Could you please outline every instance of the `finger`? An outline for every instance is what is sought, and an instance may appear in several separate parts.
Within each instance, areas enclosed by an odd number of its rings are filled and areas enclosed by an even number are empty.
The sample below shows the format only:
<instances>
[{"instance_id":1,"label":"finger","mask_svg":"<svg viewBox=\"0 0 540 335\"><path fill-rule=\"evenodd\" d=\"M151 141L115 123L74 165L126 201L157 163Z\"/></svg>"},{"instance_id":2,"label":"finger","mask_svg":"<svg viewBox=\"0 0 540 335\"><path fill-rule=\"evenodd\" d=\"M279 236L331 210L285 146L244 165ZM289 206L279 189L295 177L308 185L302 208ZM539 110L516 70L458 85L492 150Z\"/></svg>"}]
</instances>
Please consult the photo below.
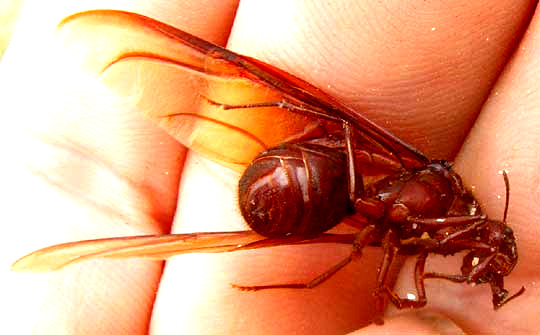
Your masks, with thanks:
<instances>
[{"instance_id":1,"label":"finger","mask_svg":"<svg viewBox=\"0 0 540 335\"><path fill-rule=\"evenodd\" d=\"M473 294L464 295L477 312L489 319L489 323L482 322L483 318L475 318L454 306L450 306L453 313L468 320L470 330L481 326L486 328L486 332L493 332L502 325L510 332L523 332L534 331L539 322L530 308L538 298L538 291L531 283L538 279L540 272L535 256L538 252L538 233L537 224L540 208L536 196L539 192L538 168L540 164L540 134L538 130L540 126L540 93L538 66L540 55L540 46L538 42L540 34L540 16L536 13L523 39L516 49L510 61L495 86L466 142L457 160L456 168L461 172L467 184L474 185L474 192L492 219L499 219L503 216L504 206L504 184L502 178L497 172L504 169L508 171L510 183L510 202L507 223L513 229L518 244L519 260L516 268L505 280L505 286L512 294L524 285L527 290L524 295L495 312L489 308L489 292L487 288L479 289Z\"/></svg>"},{"instance_id":2,"label":"finger","mask_svg":"<svg viewBox=\"0 0 540 335\"><path fill-rule=\"evenodd\" d=\"M332 2L325 6L307 1L282 1L267 7L247 3L240 6L234 31L229 44L232 49L278 66L314 84L421 149L431 158L450 159L455 155L508 56L533 7L534 1L492 2L453 2L451 6L422 1L395 2L374 5L372 1L347 2L341 3Z\"/></svg>"},{"instance_id":3,"label":"finger","mask_svg":"<svg viewBox=\"0 0 540 335\"><path fill-rule=\"evenodd\" d=\"M457 334L465 334L465 332L457 325L449 319L438 314L419 312L411 312L407 313L404 313L396 317L386 319L383 327L372 325L351 333L350 334L358 335L365 334L373 335L382 334L401 334L405 333L410 334L439 334L444 335Z\"/></svg>"},{"instance_id":4,"label":"finger","mask_svg":"<svg viewBox=\"0 0 540 335\"><path fill-rule=\"evenodd\" d=\"M241 327L243 331L253 332L262 327L269 329L292 332L299 327L307 327L316 319L323 324L333 325L335 320L357 319L371 313L372 305L356 306L357 300L348 299L348 294L363 301L371 299L371 290L357 290L361 278L374 279L372 268L366 266L375 254L371 248L364 251L366 261L353 266L348 266L319 288L312 290L273 290L257 292L243 292L232 288L230 284L247 285L276 284L295 282L308 282L348 255L351 249L347 245L324 247L311 246L283 247L246 252L216 255L192 255L177 257L168 261L160 286L160 293L156 301L156 306L165 306L154 313L160 315L160 319L154 319L152 330L160 331L196 333L200 331L211 332L220 329ZM191 154L187 162L181 189L182 195L175 224L175 232L195 230L202 231L247 229L238 212L234 191L238 176L213 163ZM343 298L347 303L334 306L335 299ZM334 295L339 290L339 297Z\"/></svg>"},{"instance_id":5,"label":"finger","mask_svg":"<svg viewBox=\"0 0 540 335\"><path fill-rule=\"evenodd\" d=\"M55 50L54 30L57 23L75 10L89 9L87 4L70 2L69 7L66 2L43 7L37 3L27 4L11 46L2 63L2 101L10 117L2 133L12 149L5 174L10 176L7 193L11 194L9 210L3 211L3 221L11 223L5 232L14 239L7 241L7 253L3 253L4 270L16 258L37 248L55 243L88 238L166 232L174 214L184 149L161 130L145 120L130 106L62 61L61 51ZM13 316L5 327L17 327L17 332L34 332L36 328L42 333L95 332L98 326L103 333L146 333L154 298L161 272L161 265L155 262L129 261L129 262L85 264L50 275L9 275L9 289L2 303L12 311ZM204 11L193 4L184 16L169 10L180 10L178 2L171 9L165 2L149 7L149 3L141 2L122 9L136 9L185 18L194 13L201 17ZM222 42L228 34L228 27L208 29L207 37ZM201 20L185 21L188 25ZM121 8L122 4L109 3Z\"/></svg>"},{"instance_id":6,"label":"finger","mask_svg":"<svg viewBox=\"0 0 540 335\"><path fill-rule=\"evenodd\" d=\"M488 93L490 85L504 61L508 50L491 45L480 53L474 43L486 29L500 40L509 41L519 29L519 18L527 15L527 6L513 8L517 13L514 19L500 13L494 21L487 15L478 21L471 13L475 10L463 5L457 13L455 8L423 8L431 13L421 26L414 14L425 13L412 6L403 26L403 17L394 14L393 20L401 23L388 30L388 13L365 7L349 8L314 8L305 3L282 2L268 7L241 5L229 46L236 51L256 57L283 68L325 89L353 107L366 112L374 119L425 150L437 153L437 158L450 157L458 148L465 133L457 134L471 123L483 99L476 96ZM177 314L162 318L165 329L208 333L229 327L256 327L264 323L268 332L293 332L300 328L307 331L338 332L353 329L368 322L373 311L369 292L375 276L378 259L365 255L359 265L349 267L338 274L337 278L310 292L235 292L227 284L259 284L282 283L286 274L289 281L307 281L348 253L346 249L313 247L304 249L284 248L262 252L255 257L266 262L253 262L253 255L183 256L169 263L162 285L170 272L170 286L177 285L168 294L158 297L173 310L182 310L183 319L179 323ZM190 227L219 230L241 223L236 207L233 186L238 177L228 176L218 168L196 159L182 185L180 210L175 222L175 230ZM434 34L433 26L453 28L443 31L444 36ZM220 312L219 322L211 319L209 313ZM447 49L443 45L460 45L459 51ZM469 77L482 77L483 81L471 82ZM232 325L229 320L250 320ZM382 22L386 23L377 29L371 27ZM469 66L472 58L479 65ZM364 18L363 25L358 23L358 17ZM332 306L332 314L328 314L327 306ZM508 20L506 25L500 25L500 20ZM421 145L427 137L430 143ZM191 184L188 180L200 180Z\"/></svg>"}]
</instances>

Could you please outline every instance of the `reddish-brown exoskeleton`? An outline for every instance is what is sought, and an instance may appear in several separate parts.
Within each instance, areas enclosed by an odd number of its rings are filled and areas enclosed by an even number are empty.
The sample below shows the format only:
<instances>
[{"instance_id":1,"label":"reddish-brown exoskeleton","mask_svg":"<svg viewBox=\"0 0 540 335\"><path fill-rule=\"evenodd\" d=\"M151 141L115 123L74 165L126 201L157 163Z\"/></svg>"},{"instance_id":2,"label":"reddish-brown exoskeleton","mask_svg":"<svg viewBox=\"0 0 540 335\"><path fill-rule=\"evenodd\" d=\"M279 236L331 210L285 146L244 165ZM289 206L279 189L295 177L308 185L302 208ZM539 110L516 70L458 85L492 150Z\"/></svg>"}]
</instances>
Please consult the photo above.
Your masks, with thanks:
<instances>
[{"instance_id":1,"label":"reddish-brown exoskeleton","mask_svg":"<svg viewBox=\"0 0 540 335\"><path fill-rule=\"evenodd\" d=\"M503 277L508 275L512 271L518 260L516 240L511 229L505 224L509 201L509 183L507 173L503 171L506 188L506 203L503 221L497 221L485 219L481 219L459 228L455 226L442 228L431 234L429 238L401 241L401 252L411 254L419 254L415 270L415 281L418 294L418 300L402 299L386 287L382 287L383 291L398 308L412 307L416 308L424 306L426 302L424 279L431 278L444 279L459 283L464 282L471 284L489 283L492 290L493 309L497 309L524 292L524 287L510 297L508 291L504 289ZM426 259L429 253L448 255L467 250L469 252L464 256L460 274L425 273L424 268Z\"/></svg>"},{"instance_id":2,"label":"reddish-brown exoskeleton","mask_svg":"<svg viewBox=\"0 0 540 335\"><path fill-rule=\"evenodd\" d=\"M318 285L352 260L367 245L380 245L385 251L377 281L378 312L382 314L386 295L398 307L420 307L426 304L424 278L438 278L474 284L490 283L493 294L493 304L496 309L521 293L523 289L509 298L502 279L511 272L517 261L517 249L512 230L502 221L488 220L473 197L463 186L460 178L446 162L430 160L416 149L308 83L260 61L236 54L165 24L137 14L117 11L101 10L79 13L64 19L59 26L59 37L67 49L74 49L87 69L105 78L114 77L115 69L134 64L138 65L136 92L129 97L138 97L137 106L185 145L229 166L245 171L239 183L240 209L248 224L258 235L250 231L126 237L74 242L42 249L24 257L13 265L14 270L53 270L74 262L96 257L151 257L161 259L184 252L227 252L288 244L329 243L350 243L354 246L351 255L308 284L287 284L235 287L247 290L274 288L309 288ZM415 274L419 300L400 299L387 284L388 271L398 253L418 256ZM461 275L424 273L425 260L430 253L449 255L466 250ZM176 72L183 94L177 105L169 101L163 105L155 99L160 75ZM359 228L358 234L329 234L324 232L347 218ZM220 93L223 87L238 92L233 99ZM209 133L220 133L218 145L206 138ZM261 121L277 123L260 125Z\"/></svg>"}]
</instances>

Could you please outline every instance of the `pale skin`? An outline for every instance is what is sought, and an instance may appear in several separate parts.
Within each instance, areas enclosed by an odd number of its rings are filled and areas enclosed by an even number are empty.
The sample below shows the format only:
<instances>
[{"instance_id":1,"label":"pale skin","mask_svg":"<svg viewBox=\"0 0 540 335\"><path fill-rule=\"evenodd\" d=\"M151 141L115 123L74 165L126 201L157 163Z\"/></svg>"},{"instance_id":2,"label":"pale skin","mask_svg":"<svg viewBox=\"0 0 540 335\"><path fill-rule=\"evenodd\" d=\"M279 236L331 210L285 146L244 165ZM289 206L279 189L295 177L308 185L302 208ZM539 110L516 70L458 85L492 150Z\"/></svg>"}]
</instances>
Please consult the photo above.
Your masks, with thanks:
<instances>
[{"instance_id":1,"label":"pale skin","mask_svg":"<svg viewBox=\"0 0 540 335\"><path fill-rule=\"evenodd\" d=\"M421 149L431 158L455 160L455 168L492 218L502 217L504 185L498 171L507 168L512 188L508 222L518 239L520 259L515 271L505 279L505 287L513 293L525 285L526 293L494 313L489 288L435 281L427 281L428 306L419 314L390 312L383 326L366 326L373 314L371 295L381 250L368 247L363 257L314 290L275 290L251 293L234 290L229 283L251 285L309 280L346 255L350 247L335 245L279 248L231 254L181 256L164 263L140 260L88 262L46 275L6 273L2 304L10 318L1 327L19 333L63 334L88 333L170 334L255 333L357 334L450 332L456 325L468 333L530 333L538 329L538 263L539 171L540 101L538 72L540 20L531 14L533 1L467 2L436 3L422 1L386 2L359 1L355 6L333 5L314 7L310 1L260 3L242 2L235 15L235 2L207 0L196 4L177 2L135 3L116 8L151 16L218 44L265 61L306 79ZM1 68L2 108L11 119L3 123L6 162L8 204L3 212L4 236L3 268L27 252L56 243L98 237L175 232L245 230L234 197L237 174L193 154L94 81L49 58L54 42L48 33L62 17L87 7L72 9L41 8L39 3L28 2L16 35ZM428 260L428 268L441 272L456 272L457 258ZM398 282L401 294L410 291L411 273L403 271ZM425 316L434 313L442 317L435 320Z\"/></svg>"}]
</instances>

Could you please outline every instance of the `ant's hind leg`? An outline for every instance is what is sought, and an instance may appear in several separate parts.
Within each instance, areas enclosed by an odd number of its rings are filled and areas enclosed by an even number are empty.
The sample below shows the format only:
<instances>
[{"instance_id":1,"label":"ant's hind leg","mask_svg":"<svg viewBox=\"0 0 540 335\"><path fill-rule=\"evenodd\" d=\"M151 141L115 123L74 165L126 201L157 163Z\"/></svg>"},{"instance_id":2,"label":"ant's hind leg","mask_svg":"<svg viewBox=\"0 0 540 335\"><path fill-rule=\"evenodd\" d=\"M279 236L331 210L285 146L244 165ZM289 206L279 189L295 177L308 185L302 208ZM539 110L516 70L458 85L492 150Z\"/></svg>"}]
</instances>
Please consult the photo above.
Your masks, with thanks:
<instances>
[{"instance_id":1,"label":"ant's hind leg","mask_svg":"<svg viewBox=\"0 0 540 335\"><path fill-rule=\"evenodd\" d=\"M353 249L349 255L323 273L313 279L307 283L294 283L278 284L264 285L248 286L232 284L234 288L245 291L255 291L267 289L294 288L292 289L308 289L316 287L327 280L349 263L360 256L363 248L372 241L372 234L375 230L375 225L369 225L357 234L353 243Z\"/></svg>"}]
</instances>

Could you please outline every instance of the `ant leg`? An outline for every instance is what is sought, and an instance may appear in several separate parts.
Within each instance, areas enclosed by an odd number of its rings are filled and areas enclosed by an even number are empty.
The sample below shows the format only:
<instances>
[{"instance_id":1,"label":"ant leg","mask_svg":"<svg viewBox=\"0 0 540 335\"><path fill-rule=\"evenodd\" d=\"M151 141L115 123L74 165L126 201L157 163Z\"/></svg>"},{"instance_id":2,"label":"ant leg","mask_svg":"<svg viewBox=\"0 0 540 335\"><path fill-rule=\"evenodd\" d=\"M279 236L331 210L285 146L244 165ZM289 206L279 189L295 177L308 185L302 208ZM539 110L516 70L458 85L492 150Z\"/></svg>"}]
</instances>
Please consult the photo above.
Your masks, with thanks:
<instances>
[{"instance_id":1,"label":"ant leg","mask_svg":"<svg viewBox=\"0 0 540 335\"><path fill-rule=\"evenodd\" d=\"M525 292L525 288L523 286L518 292L508 297L509 292L504 288L503 277L499 275L495 275L490 282L490 284L492 291L492 299L493 305L495 310L501 307L509 302L515 298L521 295ZM424 277L425 279L432 278L443 279L451 281L457 283L462 283L467 281L469 277L462 275L451 275L439 273L425 273Z\"/></svg>"},{"instance_id":2,"label":"ant leg","mask_svg":"<svg viewBox=\"0 0 540 335\"><path fill-rule=\"evenodd\" d=\"M450 222L445 222L446 225L441 225L440 229L441 229L447 226L456 226L465 225L441 239L429 238L412 238L402 241L403 246L411 246L420 245L431 249L435 248L439 249L443 248L459 250L466 249L484 250L488 251L491 250L491 246L486 243L472 239L466 239L467 235L473 233L482 226L488 222L483 216L473 216L469 217L452 217L448 218ZM427 225L422 225L421 229L426 230L431 230L428 228L433 228L432 223L434 221L443 219L420 219L417 221L409 221L415 223L422 224L427 223Z\"/></svg>"},{"instance_id":3,"label":"ant leg","mask_svg":"<svg viewBox=\"0 0 540 335\"><path fill-rule=\"evenodd\" d=\"M487 222L487 217L484 215L477 215L471 216L467 215L465 216L456 216L433 218L428 218L408 217L406 222L409 224L416 224L421 227L417 228L427 231L431 231L449 227L456 227L465 226L465 230L474 225L470 230L477 228ZM464 233L460 229L458 232Z\"/></svg>"},{"instance_id":4,"label":"ant leg","mask_svg":"<svg viewBox=\"0 0 540 335\"><path fill-rule=\"evenodd\" d=\"M430 278L448 280L457 283L462 283L467 281L467 277L463 275L452 275L441 273L433 272L429 272L424 274L424 279L432 279Z\"/></svg>"},{"instance_id":5,"label":"ant leg","mask_svg":"<svg viewBox=\"0 0 540 335\"><path fill-rule=\"evenodd\" d=\"M387 295L390 300L398 309L411 308L420 308L425 306L427 302L424 280L424 274L425 265L428 254L428 252L422 252L418 257L415 268L415 273L414 275L417 294L417 299L401 298L393 291L387 286L383 286L382 290L379 294L383 293Z\"/></svg>"},{"instance_id":6,"label":"ant leg","mask_svg":"<svg viewBox=\"0 0 540 335\"><path fill-rule=\"evenodd\" d=\"M510 301L517 297L521 295L525 292L525 288L523 286L518 292L508 297L509 292L504 288L503 276L497 275L490 282L491 287L492 291L492 297L494 309L498 309Z\"/></svg>"},{"instance_id":7,"label":"ant leg","mask_svg":"<svg viewBox=\"0 0 540 335\"><path fill-rule=\"evenodd\" d=\"M225 110L236 109L256 108L267 107L271 107L284 108L288 109L293 112L313 117L316 117L329 120L336 122L340 122L343 121L339 118L331 116L313 109L303 107L284 100L272 101L253 103L234 105L225 104L214 101L207 97L201 94L201 98L205 100L210 104L216 106ZM169 116L173 116L176 114L172 114Z\"/></svg>"},{"instance_id":8,"label":"ant leg","mask_svg":"<svg viewBox=\"0 0 540 335\"><path fill-rule=\"evenodd\" d=\"M310 117L314 117L340 123L348 123L348 122L339 117L330 115L323 110L312 106L305 107L285 100L270 101L244 104L232 105L216 102L203 95L199 96L210 104L226 110L235 109L260 108L269 107L285 108L292 112ZM392 142L387 142L385 137L375 134L370 134L364 138L366 140L373 145L386 148L380 144L384 143L388 145L387 149L394 155L396 156L399 164L398 168L404 167L404 163L398 151L392 146ZM416 156L425 159L423 155L414 148L405 143L401 143L401 145L405 146L413 152L414 152ZM388 165L392 167L395 167L392 160L386 160L382 157L379 157L380 163L384 166ZM168 114L169 117L179 115L178 113Z\"/></svg>"},{"instance_id":9,"label":"ant leg","mask_svg":"<svg viewBox=\"0 0 540 335\"><path fill-rule=\"evenodd\" d=\"M353 244L353 249L349 255L326 271L313 279L307 283L297 283L277 284L267 285L247 286L232 284L234 288L245 291L254 291L266 289L291 288L296 289L308 289L316 287L327 280L354 259L361 255L362 249L372 241L373 237L373 233L376 229L375 225L368 225L356 235Z\"/></svg>"},{"instance_id":10,"label":"ant leg","mask_svg":"<svg viewBox=\"0 0 540 335\"><path fill-rule=\"evenodd\" d=\"M474 266L467 277L467 282L472 283L479 283L480 278L484 278L487 272L489 275L489 281L492 291L492 300L494 309L498 309L505 304L524 293L525 288L523 287L516 293L511 296L508 296L509 292L504 287L503 275L494 272L488 267L497 254L493 253L482 260L479 264Z\"/></svg>"},{"instance_id":11,"label":"ant leg","mask_svg":"<svg viewBox=\"0 0 540 335\"><path fill-rule=\"evenodd\" d=\"M381 293L386 293L386 291L390 291L386 283L389 270L398 252L397 242L397 236L391 230L386 233L384 238L382 241L382 245L384 253L379 272L376 281L377 285L373 293L375 300L375 316L373 322L380 325L383 324L383 318L385 306L385 300Z\"/></svg>"}]
</instances>

